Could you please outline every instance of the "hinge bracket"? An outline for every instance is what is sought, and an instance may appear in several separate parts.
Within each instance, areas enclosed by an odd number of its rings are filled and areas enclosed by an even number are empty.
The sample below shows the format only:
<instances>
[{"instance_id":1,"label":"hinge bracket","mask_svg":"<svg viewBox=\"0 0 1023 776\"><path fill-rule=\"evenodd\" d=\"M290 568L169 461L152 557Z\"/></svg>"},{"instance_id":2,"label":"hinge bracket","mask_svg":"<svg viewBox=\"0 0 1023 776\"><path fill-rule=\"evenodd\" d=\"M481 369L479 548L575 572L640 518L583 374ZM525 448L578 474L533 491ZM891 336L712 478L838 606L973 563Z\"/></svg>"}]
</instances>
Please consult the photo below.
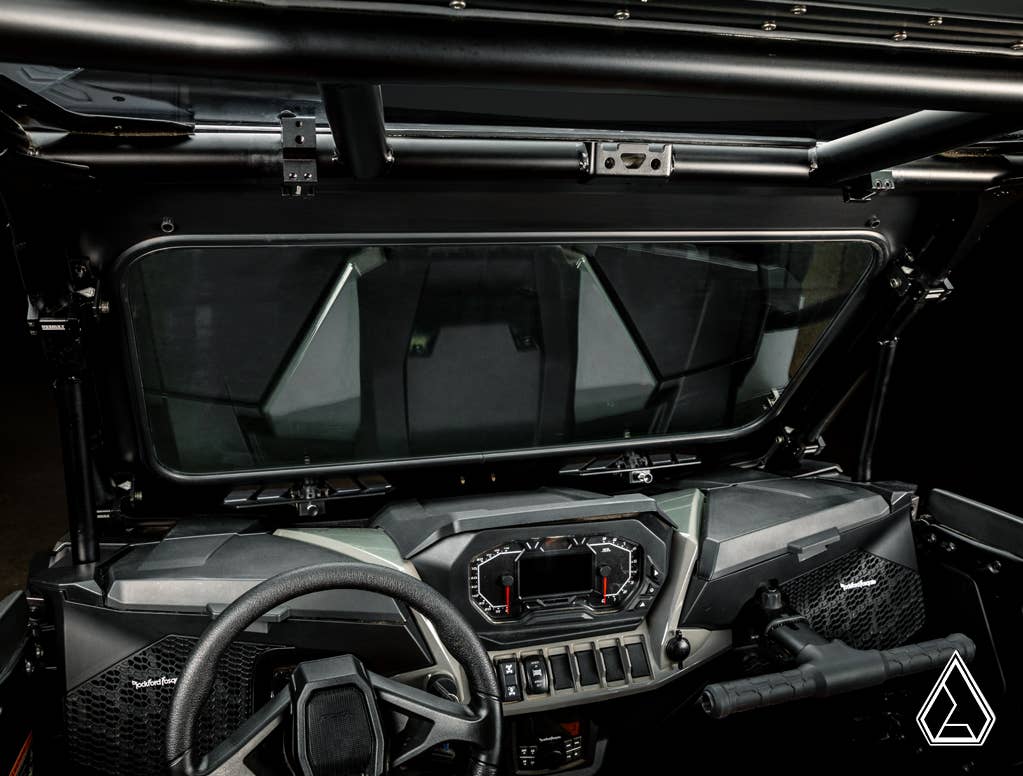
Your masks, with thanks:
<instances>
[{"instance_id":1,"label":"hinge bracket","mask_svg":"<svg viewBox=\"0 0 1023 776\"><path fill-rule=\"evenodd\" d=\"M895 182L892 170L879 170L852 180L844 187L844 197L846 202L864 202L869 201L879 194L891 192L895 189Z\"/></svg>"},{"instance_id":2,"label":"hinge bracket","mask_svg":"<svg viewBox=\"0 0 1023 776\"><path fill-rule=\"evenodd\" d=\"M309 197L314 196L318 178L316 154L316 121L314 116L296 116L287 112L280 116L282 143L282 195L286 197Z\"/></svg>"}]
</instances>

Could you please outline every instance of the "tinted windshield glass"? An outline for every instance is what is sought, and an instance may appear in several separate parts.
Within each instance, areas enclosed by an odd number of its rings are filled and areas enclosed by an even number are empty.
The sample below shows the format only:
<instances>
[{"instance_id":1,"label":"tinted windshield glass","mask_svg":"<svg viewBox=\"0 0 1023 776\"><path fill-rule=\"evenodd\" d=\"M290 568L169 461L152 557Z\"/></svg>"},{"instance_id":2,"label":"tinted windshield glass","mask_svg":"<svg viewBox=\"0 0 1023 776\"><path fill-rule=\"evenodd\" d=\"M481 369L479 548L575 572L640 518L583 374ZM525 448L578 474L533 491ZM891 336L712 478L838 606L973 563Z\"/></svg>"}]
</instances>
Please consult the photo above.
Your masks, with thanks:
<instances>
[{"instance_id":1,"label":"tinted windshield glass","mask_svg":"<svg viewBox=\"0 0 1023 776\"><path fill-rule=\"evenodd\" d=\"M777 243L493 245L276 245L175 247L144 255L127 267L124 283L151 437L161 463L176 470L192 473L470 453L734 428L764 415L789 383L874 258L874 247L860 242Z\"/></svg>"}]
</instances>

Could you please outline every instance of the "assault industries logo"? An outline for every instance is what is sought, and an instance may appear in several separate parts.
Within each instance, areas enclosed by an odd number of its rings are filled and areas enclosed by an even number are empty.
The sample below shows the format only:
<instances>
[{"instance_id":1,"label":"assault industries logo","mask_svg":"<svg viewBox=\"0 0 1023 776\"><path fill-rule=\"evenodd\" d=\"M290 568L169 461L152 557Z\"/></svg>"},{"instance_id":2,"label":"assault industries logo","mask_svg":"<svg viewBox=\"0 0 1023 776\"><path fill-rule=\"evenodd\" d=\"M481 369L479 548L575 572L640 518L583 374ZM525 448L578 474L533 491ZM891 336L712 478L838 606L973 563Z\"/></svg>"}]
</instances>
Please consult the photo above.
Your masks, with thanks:
<instances>
[{"instance_id":1,"label":"assault industries logo","mask_svg":"<svg viewBox=\"0 0 1023 776\"><path fill-rule=\"evenodd\" d=\"M984 743L995 721L995 716L958 651L953 654L927 698L917 717L917 723L929 744L933 746L979 746Z\"/></svg>"}]
</instances>

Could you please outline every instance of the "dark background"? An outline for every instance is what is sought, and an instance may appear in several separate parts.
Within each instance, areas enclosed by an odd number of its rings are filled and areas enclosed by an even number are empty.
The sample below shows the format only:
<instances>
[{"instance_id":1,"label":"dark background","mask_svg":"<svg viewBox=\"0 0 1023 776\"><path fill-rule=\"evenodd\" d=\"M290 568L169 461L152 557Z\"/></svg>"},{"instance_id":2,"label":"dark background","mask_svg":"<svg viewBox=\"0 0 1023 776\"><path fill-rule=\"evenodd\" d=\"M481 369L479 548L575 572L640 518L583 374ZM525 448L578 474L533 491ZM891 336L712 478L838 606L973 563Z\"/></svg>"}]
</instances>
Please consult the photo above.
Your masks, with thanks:
<instances>
[{"instance_id":1,"label":"dark background","mask_svg":"<svg viewBox=\"0 0 1023 776\"><path fill-rule=\"evenodd\" d=\"M899 479L919 484L923 488L942 487L1017 514L1023 514L1023 491L1019 479L1017 447L1023 442L1023 408L1020 401L1021 299L1023 269L1017 237L1019 213L1011 212L993 226L974 252L951 276L956 289L946 301L928 306L907 329L900 341L875 460L875 479ZM0 269L0 322L5 362L0 390L0 594L23 585L32 553L50 548L67 530L58 430L50 380L37 343L26 332L24 321L26 304L15 267L6 261ZM850 473L866 414L866 395L852 402L825 435L828 446L822 457L842 463Z\"/></svg>"},{"instance_id":2,"label":"dark background","mask_svg":"<svg viewBox=\"0 0 1023 776\"><path fill-rule=\"evenodd\" d=\"M26 332L25 317L27 306L19 275L10 261L4 261L0 269L0 338L4 351L0 382L0 596L25 584L32 552L49 549L67 530L63 475L56 411L51 385L38 345Z\"/></svg>"}]
</instances>

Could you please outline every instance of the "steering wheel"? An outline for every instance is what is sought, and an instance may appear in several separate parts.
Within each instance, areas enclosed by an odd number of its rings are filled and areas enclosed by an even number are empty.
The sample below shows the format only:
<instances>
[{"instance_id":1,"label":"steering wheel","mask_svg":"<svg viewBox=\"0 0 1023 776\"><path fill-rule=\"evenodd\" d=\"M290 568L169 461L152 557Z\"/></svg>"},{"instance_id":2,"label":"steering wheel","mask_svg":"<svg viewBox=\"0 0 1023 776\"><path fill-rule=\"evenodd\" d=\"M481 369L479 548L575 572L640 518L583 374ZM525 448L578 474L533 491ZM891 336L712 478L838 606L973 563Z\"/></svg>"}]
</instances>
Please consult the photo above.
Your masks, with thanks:
<instances>
[{"instance_id":1,"label":"steering wheel","mask_svg":"<svg viewBox=\"0 0 1023 776\"><path fill-rule=\"evenodd\" d=\"M386 567L352 562L320 564L285 572L260 583L236 599L201 635L179 676L172 701L166 733L165 752L171 776L199 776L249 773L242 760L276 728L290 724L289 747L291 766L303 776L342 773L363 773L378 776L443 742L467 742L470 750L468 776L495 776L499 760L501 737L501 703L495 670L479 638L459 612L435 590L410 575ZM287 691L282 691L256 712L227 739L197 762L194 737L200 712L213 687L216 663L233 640L264 613L298 596L331 589L354 589L384 594L415 609L432 621L442 643L466 670L471 697L468 706L369 672L355 656L345 655L300 663L294 670ZM396 724L384 725L388 713Z\"/></svg>"}]
</instances>

